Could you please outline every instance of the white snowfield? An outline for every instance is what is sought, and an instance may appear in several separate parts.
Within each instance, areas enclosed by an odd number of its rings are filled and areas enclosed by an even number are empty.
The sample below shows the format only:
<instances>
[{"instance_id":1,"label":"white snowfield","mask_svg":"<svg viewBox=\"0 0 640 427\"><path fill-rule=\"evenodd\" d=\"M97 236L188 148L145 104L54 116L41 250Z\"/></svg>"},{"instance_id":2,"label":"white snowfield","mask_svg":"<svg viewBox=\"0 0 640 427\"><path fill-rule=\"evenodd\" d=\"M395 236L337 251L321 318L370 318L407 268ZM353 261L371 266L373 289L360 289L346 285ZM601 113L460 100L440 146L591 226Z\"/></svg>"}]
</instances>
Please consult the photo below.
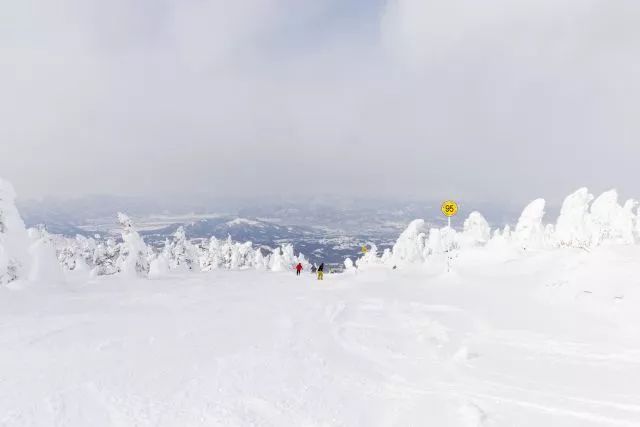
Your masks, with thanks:
<instances>
[{"instance_id":1,"label":"white snowfield","mask_svg":"<svg viewBox=\"0 0 640 427\"><path fill-rule=\"evenodd\" d=\"M427 228L425 220L413 220L391 249L378 256L375 245L357 261L345 260L345 274L327 274L323 282L315 280L304 257L287 244L265 255L250 244L212 239L197 247L180 228L160 253L147 246L127 214L117 215L123 241L53 238L42 228L26 230L14 203L14 188L0 179L0 426L365 426L505 426L640 426L640 214L633 199L619 205L615 190L595 198L583 188L566 198L556 223L543 224L545 202L540 198L527 205L514 229L492 230L483 216L475 211L464 221L463 231ZM304 275L296 277L292 268L299 262L306 266Z\"/></svg>"},{"instance_id":2,"label":"white snowfield","mask_svg":"<svg viewBox=\"0 0 640 427\"><path fill-rule=\"evenodd\" d=\"M496 262L480 250L463 252L454 261L452 273L445 273L445 258L435 257L430 264L393 269L377 266L328 276L320 283L308 272L297 278L293 273L266 273L253 270L176 273L155 281L120 276L100 276L88 282L72 279L65 285L0 291L0 426L547 426L640 426L640 250L634 246L611 246L588 251L569 247Z\"/></svg>"}]
</instances>

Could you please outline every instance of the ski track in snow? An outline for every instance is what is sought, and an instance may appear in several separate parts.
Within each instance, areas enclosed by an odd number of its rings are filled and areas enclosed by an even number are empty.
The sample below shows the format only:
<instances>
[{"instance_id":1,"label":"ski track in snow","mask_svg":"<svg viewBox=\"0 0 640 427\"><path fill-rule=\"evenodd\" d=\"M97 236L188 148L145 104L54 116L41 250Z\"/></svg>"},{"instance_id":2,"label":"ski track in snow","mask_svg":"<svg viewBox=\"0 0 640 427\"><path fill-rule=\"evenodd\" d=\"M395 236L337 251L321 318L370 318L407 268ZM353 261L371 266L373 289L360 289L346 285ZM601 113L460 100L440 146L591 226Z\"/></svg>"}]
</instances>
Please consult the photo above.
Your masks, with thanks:
<instances>
[{"instance_id":1,"label":"ski track in snow","mask_svg":"<svg viewBox=\"0 0 640 427\"><path fill-rule=\"evenodd\" d=\"M328 276L320 283L309 274L298 278L290 274L222 271L173 277L154 281L126 281L103 277L88 284L69 284L65 289L0 290L0 426L388 426L640 426L640 339L626 327L640 318L635 312L638 293L628 292L623 305L616 303L599 284L584 281L588 274L582 271L579 282L556 260L536 267L534 275L521 272L531 261L527 260L477 272L461 263L456 273L448 275L426 273L418 268L393 271L378 269ZM594 290L594 298L587 301L573 298L585 285ZM630 274L640 266L623 261Z\"/></svg>"}]
</instances>

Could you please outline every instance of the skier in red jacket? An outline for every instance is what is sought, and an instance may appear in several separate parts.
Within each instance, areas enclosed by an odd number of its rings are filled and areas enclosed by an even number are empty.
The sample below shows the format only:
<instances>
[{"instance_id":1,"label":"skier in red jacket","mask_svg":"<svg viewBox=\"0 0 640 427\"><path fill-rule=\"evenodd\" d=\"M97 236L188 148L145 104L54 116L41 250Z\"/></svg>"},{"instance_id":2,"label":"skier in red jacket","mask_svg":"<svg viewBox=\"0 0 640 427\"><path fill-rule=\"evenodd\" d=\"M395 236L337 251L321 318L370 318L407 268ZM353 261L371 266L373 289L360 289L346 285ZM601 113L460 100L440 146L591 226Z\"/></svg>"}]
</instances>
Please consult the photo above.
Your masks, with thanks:
<instances>
[{"instance_id":1,"label":"skier in red jacket","mask_svg":"<svg viewBox=\"0 0 640 427\"><path fill-rule=\"evenodd\" d=\"M299 262L295 268L296 268L296 275L298 276L300 275L303 268L302 264L300 263Z\"/></svg>"}]
</instances>

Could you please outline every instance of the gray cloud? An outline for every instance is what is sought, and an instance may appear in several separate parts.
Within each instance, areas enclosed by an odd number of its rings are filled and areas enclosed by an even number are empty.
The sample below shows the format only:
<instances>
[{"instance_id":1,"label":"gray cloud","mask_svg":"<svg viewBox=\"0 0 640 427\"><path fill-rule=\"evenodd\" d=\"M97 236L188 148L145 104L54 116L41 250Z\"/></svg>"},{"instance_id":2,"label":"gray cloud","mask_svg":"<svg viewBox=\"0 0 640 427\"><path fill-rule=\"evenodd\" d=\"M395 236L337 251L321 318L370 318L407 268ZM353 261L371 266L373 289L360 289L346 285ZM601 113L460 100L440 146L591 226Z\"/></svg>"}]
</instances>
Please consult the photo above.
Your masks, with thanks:
<instances>
[{"instance_id":1,"label":"gray cloud","mask_svg":"<svg viewBox=\"0 0 640 427\"><path fill-rule=\"evenodd\" d=\"M29 0L10 4L0 23L0 107L0 174L12 180L22 196L50 194L207 192L213 194L294 194L314 192L367 195L447 196L494 199L558 197L583 184L599 190L615 186L627 195L635 195L636 159L640 158L638 107L640 55L640 5L633 1L524 0L520 2L455 0L391 0L380 2L323 0L169 1L46 1Z\"/></svg>"}]
</instances>

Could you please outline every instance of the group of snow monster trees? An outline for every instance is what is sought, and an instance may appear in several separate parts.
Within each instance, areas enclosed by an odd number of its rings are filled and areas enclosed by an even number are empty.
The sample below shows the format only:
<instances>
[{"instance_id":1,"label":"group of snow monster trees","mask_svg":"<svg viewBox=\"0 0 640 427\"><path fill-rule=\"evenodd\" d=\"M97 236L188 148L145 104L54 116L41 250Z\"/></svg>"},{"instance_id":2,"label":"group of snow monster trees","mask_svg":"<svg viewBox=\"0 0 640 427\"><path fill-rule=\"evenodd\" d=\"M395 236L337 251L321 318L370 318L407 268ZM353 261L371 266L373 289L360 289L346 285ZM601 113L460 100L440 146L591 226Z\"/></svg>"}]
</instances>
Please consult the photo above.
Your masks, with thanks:
<instances>
[{"instance_id":1,"label":"group of snow monster trees","mask_svg":"<svg viewBox=\"0 0 640 427\"><path fill-rule=\"evenodd\" d=\"M295 255L293 245L287 244L274 248L254 247L251 242L235 242L230 238L223 240L212 237L197 244L189 240L182 226L159 249L147 245L128 216L119 212L117 216L121 238L96 239L79 235L74 238L51 235L42 227L27 229L15 205L15 192L9 183L0 179L0 286L19 280L52 282L64 280L63 271L89 274L93 276L114 275L118 274L151 278L157 278L174 271L183 272L196 271L250 269L277 271L292 271L299 262L307 270L311 266L303 254ZM565 199L556 222L552 224L543 224L546 202L542 199L533 200L523 211L515 227L508 226L492 230L485 218L478 212L471 212L459 232L451 228L428 228L424 219L415 220L401 233L394 246L379 255L375 244L360 258L354 262L348 258L345 262L346 270L373 265L398 266L423 263L446 254L471 248L491 251L497 256L566 247L573 247L587 250L603 244L633 245L640 242L640 210L636 201L628 200L621 206L616 190L607 191L596 199L583 187Z\"/></svg>"},{"instance_id":2,"label":"group of snow monster trees","mask_svg":"<svg viewBox=\"0 0 640 427\"><path fill-rule=\"evenodd\" d=\"M63 271L79 273L85 272L94 276L113 275L117 274L152 278L159 277L171 271L206 271L216 269L254 269L277 271L292 270L300 262L307 269L310 265L303 254L295 254L292 244L285 244L275 248L254 247L251 242L239 243L229 239L219 240L213 237L200 244L194 244L187 237L183 227L179 227L171 239L167 239L163 248L154 248L146 244L127 215L118 212L117 219L121 232L121 238L96 239L79 235L71 238L49 234L44 227L31 228L27 230L15 204L15 192L10 183L0 179L0 285L18 281L39 281L56 282L64 280Z\"/></svg>"}]
</instances>

